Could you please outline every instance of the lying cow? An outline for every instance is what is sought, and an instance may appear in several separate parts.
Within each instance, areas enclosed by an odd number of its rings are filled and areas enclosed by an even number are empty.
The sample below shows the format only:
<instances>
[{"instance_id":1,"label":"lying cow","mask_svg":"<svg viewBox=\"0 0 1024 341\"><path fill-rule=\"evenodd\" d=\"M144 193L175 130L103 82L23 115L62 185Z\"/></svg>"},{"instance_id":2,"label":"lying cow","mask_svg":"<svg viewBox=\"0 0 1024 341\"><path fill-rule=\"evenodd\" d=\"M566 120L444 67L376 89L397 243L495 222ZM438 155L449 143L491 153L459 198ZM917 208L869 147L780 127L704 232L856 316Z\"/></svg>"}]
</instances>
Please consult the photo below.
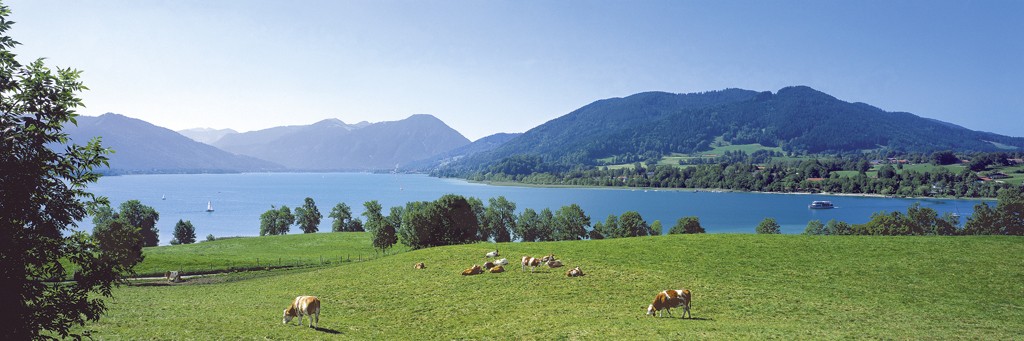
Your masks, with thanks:
<instances>
[{"instance_id":1,"label":"lying cow","mask_svg":"<svg viewBox=\"0 0 1024 341\"><path fill-rule=\"evenodd\" d=\"M494 262L495 265L498 266L502 266L510 264L508 263L510 262L506 259L508 258L503 258Z\"/></svg>"},{"instance_id":2,"label":"lying cow","mask_svg":"<svg viewBox=\"0 0 1024 341\"><path fill-rule=\"evenodd\" d=\"M464 276L475 275L483 273L483 268L479 265L473 265L472 267L463 271L462 274Z\"/></svg>"},{"instance_id":3,"label":"lying cow","mask_svg":"<svg viewBox=\"0 0 1024 341\"><path fill-rule=\"evenodd\" d=\"M550 267L548 268L553 268L562 267L563 265L561 261L553 259L551 259L551 260L547 262L547 265Z\"/></svg>"},{"instance_id":4,"label":"lying cow","mask_svg":"<svg viewBox=\"0 0 1024 341\"><path fill-rule=\"evenodd\" d=\"M578 266L573 269L571 269L567 271L566 276L571 277L577 277L586 275L582 272L582 271L579 266Z\"/></svg>"},{"instance_id":5,"label":"lying cow","mask_svg":"<svg viewBox=\"0 0 1024 341\"><path fill-rule=\"evenodd\" d=\"M414 264L414 269L424 269L426 268L425 263L421 262Z\"/></svg>"},{"instance_id":6,"label":"lying cow","mask_svg":"<svg viewBox=\"0 0 1024 341\"><path fill-rule=\"evenodd\" d=\"M689 315L692 318L690 314L691 292L687 289L682 289L680 290L666 290L658 293L647 309L647 315L655 316L654 315L656 311L661 318L662 315L661 310L667 310L671 317L671 308L682 307L683 311L681 318Z\"/></svg>"},{"instance_id":7,"label":"lying cow","mask_svg":"<svg viewBox=\"0 0 1024 341\"><path fill-rule=\"evenodd\" d=\"M488 261L484 263L483 266L486 269L490 269L498 265L490 261Z\"/></svg>"},{"instance_id":8,"label":"lying cow","mask_svg":"<svg viewBox=\"0 0 1024 341\"><path fill-rule=\"evenodd\" d=\"M314 328L314 322L318 328L318 324L320 309L320 300L314 296L298 296L287 309L284 310L283 315L283 324L288 324L292 318L297 317L299 318L298 323L301 327L303 316L309 316L310 321L309 326L310 328Z\"/></svg>"},{"instance_id":9,"label":"lying cow","mask_svg":"<svg viewBox=\"0 0 1024 341\"><path fill-rule=\"evenodd\" d=\"M499 253L497 249L494 250L494 251L486 253L485 256L485 258L494 258L499 256Z\"/></svg>"},{"instance_id":10,"label":"lying cow","mask_svg":"<svg viewBox=\"0 0 1024 341\"><path fill-rule=\"evenodd\" d=\"M528 265L531 269L532 273L536 267L543 263L546 263L554 258L554 254L552 254L539 259L532 257L526 256L522 257L522 261L521 262L522 266L522 270L524 271Z\"/></svg>"},{"instance_id":11,"label":"lying cow","mask_svg":"<svg viewBox=\"0 0 1024 341\"><path fill-rule=\"evenodd\" d=\"M492 273L499 273L504 272L504 270L503 266L496 266L491 268L488 270Z\"/></svg>"}]
</instances>

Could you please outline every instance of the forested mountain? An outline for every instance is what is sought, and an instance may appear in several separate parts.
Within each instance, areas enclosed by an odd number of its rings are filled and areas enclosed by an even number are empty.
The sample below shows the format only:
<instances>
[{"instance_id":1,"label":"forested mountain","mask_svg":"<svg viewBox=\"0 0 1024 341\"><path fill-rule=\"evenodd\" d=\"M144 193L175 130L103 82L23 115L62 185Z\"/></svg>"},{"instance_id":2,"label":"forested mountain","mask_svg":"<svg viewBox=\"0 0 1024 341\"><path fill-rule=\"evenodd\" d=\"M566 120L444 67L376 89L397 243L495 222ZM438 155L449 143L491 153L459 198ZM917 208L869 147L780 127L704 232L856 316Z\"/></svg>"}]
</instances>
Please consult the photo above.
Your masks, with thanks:
<instances>
[{"instance_id":1,"label":"forested mountain","mask_svg":"<svg viewBox=\"0 0 1024 341\"><path fill-rule=\"evenodd\" d=\"M522 135L522 133L497 133L479 139L471 143L425 159L415 161L399 168L403 171L428 171L458 160L462 158L491 150L500 146L516 137Z\"/></svg>"},{"instance_id":2,"label":"forested mountain","mask_svg":"<svg viewBox=\"0 0 1024 341\"><path fill-rule=\"evenodd\" d=\"M647 92L626 97L600 100L537 127L493 150L464 158L441 169L441 174L458 175L496 167L516 172L564 170L580 165L597 165L602 158L629 156L644 159L655 159L670 153L689 153L707 150L716 137L734 144L759 143L766 146L777 146L787 151L811 153L852 152L870 149L885 149L902 152L1019 150L1024 148L1024 138L974 131L951 124L902 112L887 112L863 103L849 103L805 86L786 87L775 93L733 89L700 93L682 94Z\"/></svg>"},{"instance_id":3,"label":"forested mountain","mask_svg":"<svg viewBox=\"0 0 1024 341\"><path fill-rule=\"evenodd\" d=\"M215 142L214 146L232 152L275 162L296 170L359 170L392 169L403 164L435 155L469 144L469 140L440 120L430 115L414 115L403 120L397 121L350 125L336 119L324 120L311 125L279 127L251 132L228 135Z\"/></svg>"},{"instance_id":4,"label":"forested mountain","mask_svg":"<svg viewBox=\"0 0 1024 341\"><path fill-rule=\"evenodd\" d=\"M147 122L117 114L109 113L97 117L79 116L77 126L71 125L64 127L72 143L85 144L93 137L102 136L102 146L114 149L115 153L109 155L111 173L217 172L263 171L283 170L283 166L251 157L232 154L203 143L197 142L171 130L153 125Z\"/></svg>"},{"instance_id":5,"label":"forested mountain","mask_svg":"<svg viewBox=\"0 0 1024 341\"><path fill-rule=\"evenodd\" d=\"M207 144L212 144L224 136L232 134L237 134L238 132L232 129L223 129L201 128L193 128L191 129L186 129L177 131L178 133L198 142L201 142Z\"/></svg>"}]
</instances>

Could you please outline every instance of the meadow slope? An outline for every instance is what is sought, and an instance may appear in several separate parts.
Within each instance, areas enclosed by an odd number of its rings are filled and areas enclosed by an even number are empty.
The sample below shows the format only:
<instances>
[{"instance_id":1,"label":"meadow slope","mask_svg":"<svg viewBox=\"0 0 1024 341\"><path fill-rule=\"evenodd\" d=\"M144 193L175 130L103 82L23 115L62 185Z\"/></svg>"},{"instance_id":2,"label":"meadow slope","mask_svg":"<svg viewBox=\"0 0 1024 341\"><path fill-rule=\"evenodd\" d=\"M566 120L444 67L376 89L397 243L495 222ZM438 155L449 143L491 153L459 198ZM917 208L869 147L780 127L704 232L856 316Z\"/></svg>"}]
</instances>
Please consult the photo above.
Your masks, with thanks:
<instances>
[{"instance_id":1,"label":"meadow slope","mask_svg":"<svg viewBox=\"0 0 1024 341\"><path fill-rule=\"evenodd\" d=\"M888 237L706 234L680 235L589 241L497 244L499 251L513 262L506 273L462 277L460 270L483 261L482 255L496 245L481 243L413 251L364 262L312 269L226 275L226 281L206 284L199 280L181 285L123 287L115 291L105 318L88 326L99 339L477 339L849 339L1023 339L1024 330L1024 240L1013 237ZM689 288L694 292L693 319L644 317L643 310L658 291L673 288ZM319 295L324 305L319 330L281 325L281 311L297 295ZM587 277L565 278L566 268L521 272L518 257L553 253L569 266L582 265ZM412 270L413 263L426 262L427 270Z\"/></svg>"}]
</instances>

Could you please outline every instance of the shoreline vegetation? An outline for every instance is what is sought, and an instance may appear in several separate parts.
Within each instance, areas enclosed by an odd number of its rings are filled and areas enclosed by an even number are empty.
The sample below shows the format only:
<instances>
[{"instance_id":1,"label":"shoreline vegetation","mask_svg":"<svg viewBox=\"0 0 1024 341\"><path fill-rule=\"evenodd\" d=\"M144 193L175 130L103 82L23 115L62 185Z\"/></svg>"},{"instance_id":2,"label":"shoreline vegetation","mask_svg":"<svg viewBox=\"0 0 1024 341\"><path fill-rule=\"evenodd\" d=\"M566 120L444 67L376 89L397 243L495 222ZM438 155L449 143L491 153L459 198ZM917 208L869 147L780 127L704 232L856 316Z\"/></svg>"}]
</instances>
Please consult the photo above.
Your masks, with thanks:
<instances>
[{"instance_id":1,"label":"shoreline vegetation","mask_svg":"<svg viewBox=\"0 0 1024 341\"><path fill-rule=\"evenodd\" d=\"M965 197L943 196L902 196L867 193L818 192L787 192L753 191L740 190L717 188L680 188L646 187L610 186L590 185L569 185L547 184L537 184L507 181L471 180L462 179L469 183L499 186L537 188L603 189L624 190L634 191L638 190L651 191L668 191L706 193L741 193L764 194L801 195L817 195L851 197L884 198L919 199L952 200L987 201L996 201L997 197Z\"/></svg>"}]
</instances>

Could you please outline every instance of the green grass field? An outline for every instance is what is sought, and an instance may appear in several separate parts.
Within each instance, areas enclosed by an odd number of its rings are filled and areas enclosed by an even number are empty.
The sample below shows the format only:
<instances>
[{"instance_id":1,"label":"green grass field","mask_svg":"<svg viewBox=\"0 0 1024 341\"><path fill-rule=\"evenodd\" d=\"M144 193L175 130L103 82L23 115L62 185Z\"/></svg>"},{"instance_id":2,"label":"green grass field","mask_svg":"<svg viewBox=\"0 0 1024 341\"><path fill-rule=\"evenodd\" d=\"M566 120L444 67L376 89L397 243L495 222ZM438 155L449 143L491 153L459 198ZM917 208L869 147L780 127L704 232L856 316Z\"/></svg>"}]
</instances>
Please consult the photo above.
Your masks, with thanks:
<instances>
[{"instance_id":1,"label":"green grass field","mask_svg":"<svg viewBox=\"0 0 1024 341\"><path fill-rule=\"evenodd\" d=\"M601 339L980 339L1003 340L1024 338L1024 263L1024 243L1017 237L876 237L708 234L663 236L589 241L498 244L497 248L513 262L506 273L460 277L460 270L483 261L482 256L495 244L473 244L412 251L363 262L309 269L240 273L170 285L133 286L116 289L107 314L100 322L86 326L100 339ZM658 291L686 287L694 292L692 319L644 317L643 310ZM296 295L319 295L323 305L319 330L281 325L281 312ZM587 277L565 278L565 268L522 273L518 265L518 257L553 253L569 267L581 265ZM412 270L414 262L425 261L427 270Z\"/></svg>"},{"instance_id":2,"label":"green grass field","mask_svg":"<svg viewBox=\"0 0 1024 341\"><path fill-rule=\"evenodd\" d=\"M326 233L297 234L274 236L224 239L213 241L206 241L193 244L144 248L145 259L134 268L140 276L161 275L168 270L180 270L186 273L206 272L226 270L231 268L304 264L319 264L322 256L324 262L335 262L363 259L375 256L370 234L365 232L348 232ZM405 251L407 248L398 243L389 253Z\"/></svg>"}]
</instances>

